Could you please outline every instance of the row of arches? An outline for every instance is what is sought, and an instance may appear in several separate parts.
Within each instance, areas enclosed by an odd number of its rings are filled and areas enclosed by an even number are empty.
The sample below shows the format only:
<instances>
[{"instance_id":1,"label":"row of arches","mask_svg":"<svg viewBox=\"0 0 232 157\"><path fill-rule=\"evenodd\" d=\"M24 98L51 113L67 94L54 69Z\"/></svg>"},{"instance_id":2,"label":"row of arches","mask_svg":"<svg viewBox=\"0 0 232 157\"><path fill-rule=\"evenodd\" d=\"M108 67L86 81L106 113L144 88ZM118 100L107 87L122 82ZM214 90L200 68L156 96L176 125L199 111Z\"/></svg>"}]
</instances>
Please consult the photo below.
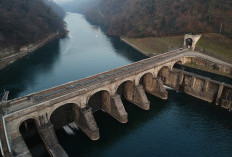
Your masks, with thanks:
<instances>
[{"instance_id":1,"label":"row of arches","mask_svg":"<svg viewBox=\"0 0 232 157\"><path fill-rule=\"evenodd\" d=\"M43 157L49 156L44 146L39 134L38 127L38 120L36 119L28 119L20 124L19 130L23 137L30 150L32 151L33 156L45 156ZM50 118L49 119L50 121L53 125L55 130L60 129L64 126L69 124L75 121L78 117L78 112L74 112L79 108L78 104L74 103L67 103L55 109L54 110L51 114ZM103 111L110 107L109 105L111 100L112 93L108 90L103 89L92 94L88 99L87 107L92 109L93 112L95 112L103 110ZM125 97L129 99L133 96L131 91L132 91L135 85L135 81L133 80L126 80L121 83L118 86L116 90L116 94L120 95L121 97ZM150 83L154 77L154 75L152 72L148 72L144 74L139 78L139 85L142 85L144 89L149 89L150 87ZM160 69L157 74L157 77L161 77L162 81L164 81L165 82L169 72L171 70L169 66L165 66L161 68ZM42 154L37 152L38 145L29 142L31 142L32 141L27 139L32 139L32 137L37 137L37 141L39 141L39 147L43 147L42 155L40 155ZM178 64L182 63L181 61L177 61Z\"/></svg>"},{"instance_id":2,"label":"row of arches","mask_svg":"<svg viewBox=\"0 0 232 157\"><path fill-rule=\"evenodd\" d=\"M75 114L73 110L74 106L80 107L76 104L72 103L62 105L54 110L50 117L50 121L54 124L56 124L57 128L59 128L65 124L64 121L69 122L73 121L73 118ZM101 106L107 105L107 104L103 102L109 102L109 97L113 94L108 90L100 90L102 91L98 91L90 96L88 100L87 106L91 108L92 108L93 112L98 111L103 107ZM136 83L132 80L125 80L118 86L116 92L117 94L122 95L126 94L126 90L124 89L131 89L135 84ZM140 77L139 82L140 85L144 86L144 88L149 88L148 84L154 77L152 73L151 72L147 72ZM162 77L162 79L165 83L165 80L168 76L169 71L171 71L170 67L166 66L163 66L158 72L157 77ZM178 60L173 66L174 67L178 64L182 64L182 60ZM62 117L62 122L60 117ZM57 116L57 115L61 115L62 116ZM23 123L22 121L20 125Z\"/></svg>"},{"instance_id":3,"label":"row of arches","mask_svg":"<svg viewBox=\"0 0 232 157\"><path fill-rule=\"evenodd\" d=\"M76 104L73 104L69 103L71 104L66 104L54 110L52 114L50 120L53 125L54 125L55 129L58 129L65 125L74 121L76 114L74 111L75 106L80 107ZM108 90L104 89L99 91L98 91L90 96L89 97L87 103L87 107L92 109L93 113L104 109L108 107L110 103L110 98L113 94ZM132 80L126 80L121 83L118 86L115 94L121 95L119 96L123 97L130 97L132 96L130 92L135 85L135 82ZM149 72L144 74L140 77L140 79L139 84L143 86L145 88L143 89L149 88L149 82L154 78L153 73ZM165 82L165 80L168 76L170 70L172 70L167 66L163 66L159 71L157 75L157 77L161 77L163 82ZM178 60L180 61L175 62L178 64L182 64L182 61Z\"/></svg>"}]
</instances>

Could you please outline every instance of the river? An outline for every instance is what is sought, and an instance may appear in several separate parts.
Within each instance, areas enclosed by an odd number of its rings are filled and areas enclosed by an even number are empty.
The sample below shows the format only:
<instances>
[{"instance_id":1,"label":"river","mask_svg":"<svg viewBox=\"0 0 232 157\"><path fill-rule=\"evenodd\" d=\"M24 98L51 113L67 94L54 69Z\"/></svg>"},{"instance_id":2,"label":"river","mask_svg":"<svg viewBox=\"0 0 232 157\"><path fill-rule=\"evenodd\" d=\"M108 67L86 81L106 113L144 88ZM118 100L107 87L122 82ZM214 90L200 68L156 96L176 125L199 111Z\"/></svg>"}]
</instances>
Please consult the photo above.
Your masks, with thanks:
<instances>
[{"instance_id":1,"label":"river","mask_svg":"<svg viewBox=\"0 0 232 157\"><path fill-rule=\"evenodd\" d=\"M64 130L60 130L56 131L60 143L70 157L80 156L87 157L96 157L141 156L145 157L152 156L209 156L232 157L232 118L231 113L215 106L182 93L168 89L169 95L168 101L164 101L152 96L148 95L152 108L148 111L144 111L138 108L129 102L123 101L129 118L127 124L121 124L103 112L98 112L94 114L98 126L100 130L100 139L97 141L92 141L85 135L81 131L73 129L71 134ZM67 13L66 20L69 32L69 36L52 42L28 56L18 61L0 72L0 92L4 89L11 91L9 97L13 98L25 95L70 81L79 79L131 63L146 58L145 56L121 42L119 38L107 36L99 27L90 24L83 15L75 13Z\"/></svg>"}]
</instances>

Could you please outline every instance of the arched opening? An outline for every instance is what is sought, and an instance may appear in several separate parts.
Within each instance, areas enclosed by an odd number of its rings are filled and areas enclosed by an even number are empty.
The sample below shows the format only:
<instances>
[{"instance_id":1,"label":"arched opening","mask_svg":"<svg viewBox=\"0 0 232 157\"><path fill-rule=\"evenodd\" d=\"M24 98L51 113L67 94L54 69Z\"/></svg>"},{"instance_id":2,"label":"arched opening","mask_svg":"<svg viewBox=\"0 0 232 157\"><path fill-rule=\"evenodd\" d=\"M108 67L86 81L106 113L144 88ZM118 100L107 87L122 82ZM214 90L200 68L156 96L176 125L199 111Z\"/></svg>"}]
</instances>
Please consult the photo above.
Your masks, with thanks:
<instances>
[{"instance_id":1,"label":"arched opening","mask_svg":"<svg viewBox=\"0 0 232 157\"><path fill-rule=\"evenodd\" d=\"M176 62L173 66L173 68L180 69L182 69L183 65L182 67L182 61L180 60Z\"/></svg>"},{"instance_id":2,"label":"arched opening","mask_svg":"<svg viewBox=\"0 0 232 157\"><path fill-rule=\"evenodd\" d=\"M188 48L192 48L193 40L194 39L188 38L187 38L185 42L186 42L186 47Z\"/></svg>"},{"instance_id":3,"label":"arched opening","mask_svg":"<svg viewBox=\"0 0 232 157\"><path fill-rule=\"evenodd\" d=\"M163 83L163 84L167 84L169 76L170 71L169 67L165 66L161 68L158 73L158 77L160 77Z\"/></svg>"},{"instance_id":4,"label":"arched opening","mask_svg":"<svg viewBox=\"0 0 232 157\"><path fill-rule=\"evenodd\" d=\"M56 110L54 110L50 118L50 121L53 125L55 130L61 129L63 127L71 124L75 120L76 116L75 107L78 105L71 103L58 107ZM64 129L66 129L65 127Z\"/></svg>"},{"instance_id":5,"label":"arched opening","mask_svg":"<svg viewBox=\"0 0 232 157\"><path fill-rule=\"evenodd\" d=\"M154 76L150 73L147 73L143 75L140 79L139 84L144 85L145 85L147 81L152 79L153 77Z\"/></svg>"},{"instance_id":6,"label":"arched opening","mask_svg":"<svg viewBox=\"0 0 232 157\"><path fill-rule=\"evenodd\" d=\"M152 88L152 83L153 75L151 73L148 73L144 74L141 78L139 82L139 84L143 85L143 86L145 90L146 91L150 91Z\"/></svg>"},{"instance_id":7,"label":"arched opening","mask_svg":"<svg viewBox=\"0 0 232 157\"><path fill-rule=\"evenodd\" d=\"M134 82L133 82L129 80L123 82L117 87L116 94L120 95L121 100L123 105L125 109L125 111L130 112L128 113L133 112L134 108L136 108L134 104L133 105L134 86Z\"/></svg>"},{"instance_id":8,"label":"arched opening","mask_svg":"<svg viewBox=\"0 0 232 157\"><path fill-rule=\"evenodd\" d=\"M109 92L110 91L102 90L95 93L89 97L87 105L87 108L92 108L93 118L91 123L95 123L97 129L105 126L106 121L111 120L113 119L108 115L111 115L109 111L110 111L111 107L111 96ZM102 129L105 130L106 128ZM106 114L107 113L109 114Z\"/></svg>"},{"instance_id":9,"label":"arched opening","mask_svg":"<svg viewBox=\"0 0 232 157\"><path fill-rule=\"evenodd\" d=\"M36 121L33 119L28 119L20 124L19 130L25 142L31 153L33 157L50 157L50 156L47 151L45 146L39 134L37 127Z\"/></svg>"},{"instance_id":10,"label":"arched opening","mask_svg":"<svg viewBox=\"0 0 232 157\"><path fill-rule=\"evenodd\" d=\"M131 81L126 81L122 83L118 86L116 93L120 95L125 97L130 98L133 96L133 91L134 83Z\"/></svg>"},{"instance_id":11,"label":"arched opening","mask_svg":"<svg viewBox=\"0 0 232 157\"><path fill-rule=\"evenodd\" d=\"M99 111L100 110L104 110L104 107L107 107L110 103L110 93L108 91L104 90L102 91L100 91L94 94L89 98L87 106L88 107L92 108L92 111L95 112Z\"/></svg>"}]
</instances>

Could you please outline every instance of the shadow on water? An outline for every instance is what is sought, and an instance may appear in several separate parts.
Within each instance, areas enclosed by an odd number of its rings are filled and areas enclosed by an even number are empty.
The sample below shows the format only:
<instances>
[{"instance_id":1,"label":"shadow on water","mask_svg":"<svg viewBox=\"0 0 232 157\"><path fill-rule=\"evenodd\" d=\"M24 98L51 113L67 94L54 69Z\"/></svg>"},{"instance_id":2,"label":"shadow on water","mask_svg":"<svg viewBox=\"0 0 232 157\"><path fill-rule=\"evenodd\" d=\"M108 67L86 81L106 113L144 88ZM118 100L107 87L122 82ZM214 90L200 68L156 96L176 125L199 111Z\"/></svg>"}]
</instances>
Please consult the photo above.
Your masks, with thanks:
<instances>
[{"instance_id":1,"label":"shadow on water","mask_svg":"<svg viewBox=\"0 0 232 157\"><path fill-rule=\"evenodd\" d=\"M181 92L177 92L173 90L169 91L169 98L168 98L170 102L180 102L176 104L181 110L179 111L188 114L194 113L194 116L206 119L208 122L213 121L220 121L220 123L226 127L230 127L228 128L232 129L232 122L231 124L232 119L232 115L230 111L226 110L223 108L212 103L206 102L202 100Z\"/></svg>"},{"instance_id":2,"label":"shadow on water","mask_svg":"<svg viewBox=\"0 0 232 157\"><path fill-rule=\"evenodd\" d=\"M134 62L144 59L148 58L148 57L144 55L140 52L136 50L127 44L122 41L121 41L119 37L109 36L107 36L111 42L113 47L115 48L116 53L124 57L133 62Z\"/></svg>"},{"instance_id":3,"label":"shadow on water","mask_svg":"<svg viewBox=\"0 0 232 157\"><path fill-rule=\"evenodd\" d=\"M33 85L38 74L42 74L49 73L54 66L59 57L59 39L57 39L42 47L31 54L17 61L13 64L6 68L0 71L0 96L4 89L10 91L9 98L10 99L14 98L18 96L18 93L25 91L28 87L26 86L31 85L29 86Z\"/></svg>"}]
</instances>

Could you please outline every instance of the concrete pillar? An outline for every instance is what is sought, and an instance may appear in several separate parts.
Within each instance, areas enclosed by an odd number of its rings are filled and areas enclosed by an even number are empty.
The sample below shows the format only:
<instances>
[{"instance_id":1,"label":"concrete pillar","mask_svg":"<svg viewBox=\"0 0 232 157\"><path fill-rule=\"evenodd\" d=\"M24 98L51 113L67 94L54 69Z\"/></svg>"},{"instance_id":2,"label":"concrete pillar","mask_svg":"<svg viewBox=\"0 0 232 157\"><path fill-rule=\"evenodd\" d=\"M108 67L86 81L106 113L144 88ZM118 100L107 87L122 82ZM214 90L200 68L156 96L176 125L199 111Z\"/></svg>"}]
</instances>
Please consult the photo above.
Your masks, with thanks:
<instances>
[{"instance_id":1,"label":"concrete pillar","mask_svg":"<svg viewBox=\"0 0 232 157\"><path fill-rule=\"evenodd\" d=\"M231 97L232 93L232 89L228 90L230 89L226 89L224 93L223 91L223 97L221 97L220 102L220 106L226 109L231 110L232 110L232 98Z\"/></svg>"},{"instance_id":2,"label":"concrete pillar","mask_svg":"<svg viewBox=\"0 0 232 157\"><path fill-rule=\"evenodd\" d=\"M224 108L230 110L232 110L232 99L231 97L232 93L232 89L230 88L226 88L225 90L225 87L223 83L221 84L220 84L217 97L216 101L216 105L219 105ZM222 96L223 93L223 98Z\"/></svg>"},{"instance_id":3,"label":"concrete pillar","mask_svg":"<svg viewBox=\"0 0 232 157\"><path fill-rule=\"evenodd\" d=\"M196 77L194 76L192 76L191 88L194 88L196 80Z\"/></svg>"},{"instance_id":4,"label":"concrete pillar","mask_svg":"<svg viewBox=\"0 0 232 157\"><path fill-rule=\"evenodd\" d=\"M226 99L221 99L221 104L220 102L221 107L222 107L231 111L232 109L232 100Z\"/></svg>"},{"instance_id":5,"label":"concrete pillar","mask_svg":"<svg viewBox=\"0 0 232 157\"><path fill-rule=\"evenodd\" d=\"M128 95L125 91L124 96L125 98L132 103L141 108L145 110L149 110L150 108L150 104L149 100L148 100L142 85L137 85L139 86L133 86L133 88L131 92L131 93L133 93Z\"/></svg>"},{"instance_id":6,"label":"concrete pillar","mask_svg":"<svg viewBox=\"0 0 232 157\"><path fill-rule=\"evenodd\" d=\"M178 91L180 91L184 80L184 76L183 72L182 72L178 73L177 85L176 83L177 86L176 87L177 92Z\"/></svg>"},{"instance_id":7,"label":"concrete pillar","mask_svg":"<svg viewBox=\"0 0 232 157\"><path fill-rule=\"evenodd\" d=\"M128 119L128 115L126 111L125 110L123 103L119 94L117 94L113 95L110 99L110 104L106 105L108 106L106 109L105 104L103 110L113 117L114 118L121 123L127 123Z\"/></svg>"},{"instance_id":8,"label":"concrete pillar","mask_svg":"<svg viewBox=\"0 0 232 157\"><path fill-rule=\"evenodd\" d=\"M12 143L11 143L13 150L14 154L13 152L13 156L17 156L21 157L19 156L28 157L32 157L32 156L22 136L17 137L16 139L12 140Z\"/></svg>"},{"instance_id":9,"label":"concrete pillar","mask_svg":"<svg viewBox=\"0 0 232 157\"><path fill-rule=\"evenodd\" d=\"M210 79L209 78L205 80L204 84L203 91L207 92L208 91L209 81Z\"/></svg>"},{"instance_id":10,"label":"concrete pillar","mask_svg":"<svg viewBox=\"0 0 232 157\"><path fill-rule=\"evenodd\" d=\"M57 138L52 124L50 123L46 123L48 124L44 124L38 127L39 132L42 139L45 145L47 150L51 157L68 157L68 156L59 143Z\"/></svg>"},{"instance_id":11,"label":"concrete pillar","mask_svg":"<svg viewBox=\"0 0 232 157\"><path fill-rule=\"evenodd\" d=\"M79 110L79 114L77 118L77 122L76 122L80 129L92 140L98 140L100 136L99 133L99 129L97 125L91 108L85 107L87 108L83 108Z\"/></svg>"},{"instance_id":12,"label":"concrete pillar","mask_svg":"<svg viewBox=\"0 0 232 157\"><path fill-rule=\"evenodd\" d=\"M224 86L224 83L221 83L218 89L218 91L216 99L216 105L219 105L220 103L221 98Z\"/></svg>"},{"instance_id":13,"label":"concrete pillar","mask_svg":"<svg viewBox=\"0 0 232 157\"><path fill-rule=\"evenodd\" d=\"M163 82L162 83L161 78L157 78L155 79L153 78L150 86L145 84L145 91L150 94L154 96L158 97L164 100L166 100L168 97L168 93L164 87Z\"/></svg>"},{"instance_id":14,"label":"concrete pillar","mask_svg":"<svg viewBox=\"0 0 232 157\"><path fill-rule=\"evenodd\" d=\"M7 132L6 132L4 120L2 114L2 109L0 112L1 112L0 115L0 134L1 144L3 151L2 149L3 155L5 157L10 157L11 155L11 151L9 142L7 136Z\"/></svg>"}]
</instances>

